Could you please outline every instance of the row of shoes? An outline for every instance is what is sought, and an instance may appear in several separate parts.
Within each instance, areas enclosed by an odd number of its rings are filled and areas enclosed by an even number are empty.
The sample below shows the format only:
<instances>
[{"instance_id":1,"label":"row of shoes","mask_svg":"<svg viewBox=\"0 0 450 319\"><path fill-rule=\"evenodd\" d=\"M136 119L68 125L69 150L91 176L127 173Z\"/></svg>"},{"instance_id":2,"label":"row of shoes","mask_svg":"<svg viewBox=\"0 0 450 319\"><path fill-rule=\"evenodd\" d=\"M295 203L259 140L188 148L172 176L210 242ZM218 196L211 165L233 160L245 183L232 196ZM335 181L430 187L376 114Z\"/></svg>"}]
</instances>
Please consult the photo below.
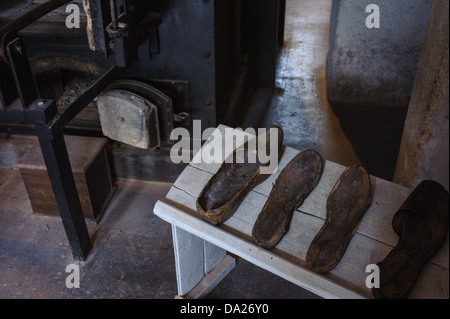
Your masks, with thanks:
<instances>
[{"instance_id":1,"label":"row of shoes","mask_svg":"<svg viewBox=\"0 0 450 319\"><path fill-rule=\"evenodd\" d=\"M410 195L393 219L393 229L399 236L399 242L383 261L378 263L380 271L380 288L373 288L373 293L376 298L403 298L408 294L422 270L431 258L439 251L447 236L449 220L449 194L439 183L432 181L423 181ZM323 226L312 241L306 255L306 264L312 270L319 273L326 273L335 267L342 258L364 215L371 205L372 193L370 177L364 168L358 165L353 165L346 168L329 194L326 207L327 216ZM313 150L306 150L295 156L279 174L269 196L252 229L252 237L256 244L267 249L273 249L288 231L294 213L319 183L324 169L324 162L319 153ZM224 162L217 173L206 184L197 200L197 211L206 220L215 225L223 223L233 215L247 194L271 175L260 173L261 163L257 160L254 164L247 161L237 163L236 158L249 158L248 142L231 154L233 160ZM277 126L271 126L277 130L279 160L283 152L283 130ZM267 146L270 145L271 130L265 135Z\"/></svg>"}]
</instances>

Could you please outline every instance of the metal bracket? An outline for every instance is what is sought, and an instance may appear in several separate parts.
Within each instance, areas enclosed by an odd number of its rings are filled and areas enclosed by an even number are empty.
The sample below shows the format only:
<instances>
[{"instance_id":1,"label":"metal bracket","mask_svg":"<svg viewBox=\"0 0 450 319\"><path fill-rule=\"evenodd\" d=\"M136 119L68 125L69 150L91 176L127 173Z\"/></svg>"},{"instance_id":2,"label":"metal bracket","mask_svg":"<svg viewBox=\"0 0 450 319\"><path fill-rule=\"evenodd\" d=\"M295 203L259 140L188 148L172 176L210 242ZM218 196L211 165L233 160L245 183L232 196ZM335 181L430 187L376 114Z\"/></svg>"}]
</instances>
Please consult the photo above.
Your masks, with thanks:
<instances>
[{"instance_id":1,"label":"metal bracket","mask_svg":"<svg viewBox=\"0 0 450 319\"><path fill-rule=\"evenodd\" d=\"M161 52L160 39L159 30L159 26L162 21L162 17L160 13L148 11L141 23L140 28L143 34L148 33L150 58L152 58L152 56Z\"/></svg>"},{"instance_id":2,"label":"metal bracket","mask_svg":"<svg viewBox=\"0 0 450 319\"><path fill-rule=\"evenodd\" d=\"M128 24L124 22L118 22L115 26L112 21L106 28L106 30L110 38L113 39L128 36L128 32L129 28ZM119 17L125 17L124 13Z\"/></svg>"},{"instance_id":3,"label":"metal bracket","mask_svg":"<svg viewBox=\"0 0 450 319\"><path fill-rule=\"evenodd\" d=\"M188 113L186 112L180 112L182 113L174 114L173 115L173 119L174 121L179 123L183 126L185 126L189 124L189 119L190 117Z\"/></svg>"},{"instance_id":4,"label":"metal bracket","mask_svg":"<svg viewBox=\"0 0 450 319\"><path fill-rule=\"evenodd\" d=\"M129 28L127 24L125 23L119 22L117 28L113 28L112 24L109 24L106 28L106 30L108 34L111 39L123 37L128 35L128 30Z\"/></svg>"},{"instance_id":5,"label":"metal bracket","mask_svg":"<svg viewBox=\"0 0 450 319\"><path fill-rule=\"evenodd\" d=\"M6 63L10 66L16 87L18 96L19 96L22 103L22 109L26 109L31 103L39 97L37 86L33 76L26 52L24 43L19 36L12 32L7 32L3 37L1 43L1 51Z\"/></svg>"}]
</instances>

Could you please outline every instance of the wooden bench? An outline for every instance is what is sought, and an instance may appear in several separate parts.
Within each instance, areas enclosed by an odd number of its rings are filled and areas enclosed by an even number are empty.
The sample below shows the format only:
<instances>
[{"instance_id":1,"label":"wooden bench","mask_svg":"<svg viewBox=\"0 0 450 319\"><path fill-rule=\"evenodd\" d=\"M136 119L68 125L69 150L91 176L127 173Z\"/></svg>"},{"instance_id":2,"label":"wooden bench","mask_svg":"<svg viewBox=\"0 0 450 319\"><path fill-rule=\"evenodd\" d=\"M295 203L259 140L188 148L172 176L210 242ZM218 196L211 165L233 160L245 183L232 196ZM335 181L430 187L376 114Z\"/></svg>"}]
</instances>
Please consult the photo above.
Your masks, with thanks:
<instances>
[{"instance_id":1,"label":"wooden bench","mask_svg":"<svg viewBox=\"0 0 450 319\"><path fill-rule=\"evenodd\" d=\"M336 268L324 275L318 274L308 269L305 263L305 256L310 243L323 224L326 216L326 205L328 194L346 167L326 160L322 178L316 188L294 214L289 231L278 245L272 250L261 248L254 243L251 236L252 227L268 196L279 173L299 151L287 146L280 161L278 171L249 193L233 216L222 225L214 226L201 219L196 211L196 200L205 184L222 164L195 164L193 160L179 177L163 201L158 201L153 209L155 214L172 225L177 277L178 295L190 298L202 297L210 291L233 269L235 261L227 252L234 254L295 284L325 298L373 298L371 290L366 287L366 267L382 260L396 244L398 239L391 226L393 216L412 190L372 176L373 204L365 215L344 256ZM445 245L426 267L409 295L410 298L449 298L449 248L447 239ZM231 153L233 149L223 149L225 156ZM221 124L217 129L223 133L226 127ZM218 142L211 138L204 144Z\"/></svg>"}]
</instances>

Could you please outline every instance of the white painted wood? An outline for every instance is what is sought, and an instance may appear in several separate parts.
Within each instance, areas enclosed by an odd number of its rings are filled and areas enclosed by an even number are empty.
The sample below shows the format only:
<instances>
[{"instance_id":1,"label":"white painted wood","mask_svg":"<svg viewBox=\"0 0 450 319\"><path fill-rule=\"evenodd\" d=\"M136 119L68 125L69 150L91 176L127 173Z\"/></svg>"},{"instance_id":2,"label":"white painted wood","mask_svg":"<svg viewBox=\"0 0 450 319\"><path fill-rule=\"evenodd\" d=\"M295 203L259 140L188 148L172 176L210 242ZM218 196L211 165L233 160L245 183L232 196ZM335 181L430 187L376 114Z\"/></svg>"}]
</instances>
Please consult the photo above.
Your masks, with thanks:
<instances>
[{"instance_id":1,"label":"white painted wood","mask_svg":"<svg viewBox=\"0 0 450 319\"><path fill-rule=\"evenodd\" d=\"M181 296L188 294L201 280L204 276L203 253L204 241L190 233L172 224L172 231L174 248L176 269L178 294Z\"/></svg>"},{"instance_id":2,"label":"white painted wood","mask_svg":"<svg viewBox=\"0 0 450 319\"><path fill-rule=\"evenodd\" d=\"M204 241L204 274L208 273L215 267L217 263L223 259L226 255L226 250L223 249L206 241Z\"/></svg>"},{"instance_id":3,"label":"white painted wood","mask_svg":"<svg viewBox=\"0 0 450 319\"><path fill-rule=\"evenodd\" d=\"M222 259L217 262L214 268L212 268L210 272L206 274L204 278L183 298L187 299L199 299L203 298L211 292L226 276L235 266L235 260L232 256L225 255Z\"/></svg>"},{"instance_id":4,"label":"white painted wood","mask_svg":"<svg viewBox=\"0 0 450 319\"><path fill-rule=\"evenodd\" d=\"M199 237L214 244L222 247L228 251L241 257L258 266L263 268L312 292L326 298L365 298L351 289L350 289L335 283L320 275L313 272L306 268L293 263L275 254L270 251L259 247L230 233L201 220L194 216L182 210L162 201L158 201L155 206L154 213L162 219Z\"/></svg>"},{"instance_id":5,"label":"white painted wood","mask_svg":"<svg viewBox=\"0 0 450 319\"><path fill-rule=\"evenodd\" d=\"M363 235L356 233L351 242L344 256L338 265L323 277L328 278L333 282L351 287L355 291L372 299L371 291L365 285L366 274L365 269L367 265L379 262L388 254L392 247ZM312 240L320 229L324 221L318 217L301 212L294 213L289 232L283 238L276 248L269 252L286 260L304 267L306 252ZM244 200L234 215L221 226L212 226L218 229L222 229L238 237L244 241L252 243L251 231L258 214L264 205L265 197L252 191ZM448 269L431 262L419 278L410 296L422 298L448 298ZM167 203L174 204L169 198L177 198L181 204L177 204L179 209L191 215L203 223L207 223L200 219L195 210L195 197L191 196L180 190L173 187L167 195ZM228 250L223 244L218 246ZM296 281L296 284L308 289ZM272 271L262 265L261 267L267 270ZM283 275L279 276L289 280ZM246 260L245 256L239 255Z\"/></svg>"},{"instance_id":6,"label":"white painted wood","mask_svg":"<svg viewBox=\"0 0 450 319\"><path fill-rule=\"evenodd\" d=\"M304 260L310 243L323 224L326 214L326 203L329 194L345 167L326 160L322 177L318 185L294 215L290 229L275 249L269 251L254 245L251 235L252 227L268 196L279 173L299 151L287 147L280 161L278 171L248 194L234 215L221 226L213 226L199 218L195 205L196 200L205 184L219 168L221 164L197 164L193 162L185 169L167 195L164 203L158 203L155 207L155 213L162 218L177 225L215 245L232 252L257 265L324 297L342 297L357 296L372 297L371 291L365 287L365 267L369 264L374 264L382 260L397 243L398 237L393 231L391 224L393 216L410 193L409 189L372 176L373 200L372 205L364 217L343 258L336 268L324 276L315 274L306 268ZM426 267L409 296L413 298L449 298L448 278L449 274L448 257L449 248L448 239L445 245ZM219 126L217 130L224 130L225 126ZM232 151L227 149L226 154Z\"/></svg>"}]
</instances>

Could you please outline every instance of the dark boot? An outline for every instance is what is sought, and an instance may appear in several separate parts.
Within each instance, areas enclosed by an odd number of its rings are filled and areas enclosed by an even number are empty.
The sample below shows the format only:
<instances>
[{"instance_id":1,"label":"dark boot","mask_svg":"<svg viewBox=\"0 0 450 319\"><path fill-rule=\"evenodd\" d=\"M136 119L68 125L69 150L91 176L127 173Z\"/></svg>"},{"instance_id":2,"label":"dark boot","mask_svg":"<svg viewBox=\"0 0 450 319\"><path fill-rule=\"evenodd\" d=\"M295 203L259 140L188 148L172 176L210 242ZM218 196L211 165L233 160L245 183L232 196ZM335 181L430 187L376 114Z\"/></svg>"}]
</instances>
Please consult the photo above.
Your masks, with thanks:
<instances>
[{"instance_id":1,"label":"dark boot","mask_svg":"<svg viewBox=\"0 0 450 319\"><path fill-rule=\"evenodd\" d=\"M378 263L380 270L380 288L373 288L372 291L375 297L392 299L405 298L414 285L422 270L435 254L440 250L446 239L449 226L449 194L439 183L432 181L423 181L413 191L394 217L392 222L394 230L399 236L399 240L397 244L384 260Z\"/></svg>"}]
</instances>

